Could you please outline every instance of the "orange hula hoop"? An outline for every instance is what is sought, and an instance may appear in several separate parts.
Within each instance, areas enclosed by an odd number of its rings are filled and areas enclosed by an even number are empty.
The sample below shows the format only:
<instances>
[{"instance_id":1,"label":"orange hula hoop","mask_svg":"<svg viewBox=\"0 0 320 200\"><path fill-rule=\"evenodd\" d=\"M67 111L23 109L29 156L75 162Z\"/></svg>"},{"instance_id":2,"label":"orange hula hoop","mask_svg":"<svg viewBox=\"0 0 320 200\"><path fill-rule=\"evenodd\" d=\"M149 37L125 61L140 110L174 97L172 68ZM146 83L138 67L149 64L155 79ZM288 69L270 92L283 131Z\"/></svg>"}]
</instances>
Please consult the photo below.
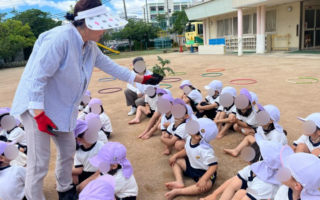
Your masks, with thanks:
<instances>
[{"instance_id":1,"label":"orange hula hoop","mask_svg":"<svg viewBox=\"0 0 320 200\"><path fill-rule=\"evenodd\" d=\"M209 69L205 71L207 72L221 72L226 70L223 68L212 68L214 69Z\"/></svg>"}]
</instances>

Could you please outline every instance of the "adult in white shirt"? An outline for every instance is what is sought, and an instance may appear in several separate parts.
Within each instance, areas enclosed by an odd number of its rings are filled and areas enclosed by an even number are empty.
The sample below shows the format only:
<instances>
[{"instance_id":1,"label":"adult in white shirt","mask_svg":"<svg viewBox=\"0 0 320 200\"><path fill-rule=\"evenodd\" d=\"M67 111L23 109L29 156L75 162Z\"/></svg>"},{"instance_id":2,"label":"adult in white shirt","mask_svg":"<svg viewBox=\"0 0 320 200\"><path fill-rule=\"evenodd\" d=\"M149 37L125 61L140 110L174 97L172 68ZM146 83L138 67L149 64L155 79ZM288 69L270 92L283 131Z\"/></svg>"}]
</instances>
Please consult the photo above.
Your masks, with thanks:
<instances>
[{"instance_id":1,"label":"adult in white shirt","mask_svg":"<svg viewBox=\"0 0 320 200\"><path fill-rule=\"evenodd\" d=\"M127 88L124 92L125 94L127 105L127 106L131 106L131 110L130 111L128 114L130 116L135 114L137 110L137 107L140 105L144 106L145 104L145 91L147 87L146 85L139 83L135 82L135 86L137 87L134 87L134 85L130 83L127 83ZM140 73L136 72L133 68L133 72L134 72L140 75L150 75L153 73L146 69L144 72ZM133 65L138 61L144 61L142 57L138 57L133 60Z\"/></svg>"}]
</instances>

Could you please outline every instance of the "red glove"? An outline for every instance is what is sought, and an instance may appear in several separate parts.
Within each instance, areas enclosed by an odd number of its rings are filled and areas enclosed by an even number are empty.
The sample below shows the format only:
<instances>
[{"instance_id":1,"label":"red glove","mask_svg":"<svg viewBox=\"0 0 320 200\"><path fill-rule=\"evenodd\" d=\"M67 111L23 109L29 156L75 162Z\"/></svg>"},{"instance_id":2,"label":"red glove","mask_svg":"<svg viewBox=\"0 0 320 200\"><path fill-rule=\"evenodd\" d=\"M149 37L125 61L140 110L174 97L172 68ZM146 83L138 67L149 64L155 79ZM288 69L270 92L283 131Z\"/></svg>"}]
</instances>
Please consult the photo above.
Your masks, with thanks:
<instances>
[{"instance_id":1,"label":"red glove","mask_svg":"<svg viewBox=\"0 0 320 200\"><path fill-rule=\"evenodd\" d=\"M142 84L151 85L157 85L163 80L163 76L162 76L158 74L151 74L153 75L148 75L143 77L143 79Z\"/></svg>"},{"instance_id":2,"label":"red glove","mask_svg":"<svg viewBox=\"0 0 320 200\"><path fill-rule=\"evenodd\" d=\"M48 116L46 116L44 111L35 117L34 118L36 121L38 125L38 129L42 132L44 132L52 136L56 136L58 135L53 132L53 129L58 129L58 128L51 120Z\"/></svg>"}]
</instances>

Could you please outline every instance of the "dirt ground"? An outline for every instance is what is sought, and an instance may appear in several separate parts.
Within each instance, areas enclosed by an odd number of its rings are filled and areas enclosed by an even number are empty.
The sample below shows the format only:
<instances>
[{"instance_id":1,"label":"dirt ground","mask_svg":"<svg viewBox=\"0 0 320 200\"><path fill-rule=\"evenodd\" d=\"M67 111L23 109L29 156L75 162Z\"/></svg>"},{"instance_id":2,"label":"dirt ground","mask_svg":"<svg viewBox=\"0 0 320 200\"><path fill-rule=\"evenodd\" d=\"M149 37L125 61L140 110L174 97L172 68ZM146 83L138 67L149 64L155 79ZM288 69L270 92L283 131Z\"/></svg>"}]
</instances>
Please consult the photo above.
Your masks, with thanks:
<instances>
[{"instance_id":1,"label":"dirt ground","mask_svg":"<svg viewBox=\"0 0 320 200\"><path fill-rule=\"evenodd\" d=\"M295 84L287 83L286 79L291 77L306 76L319 78L319 68L320 56L307 56L280 54L270 54L262 56L252 54L237 58L236 54L221 56L192 55L175 53L170 54L160 54L163 58L171 60L171 67L177 72L187 72L185 76L180 76L181 79L189 79L195 86L201 90L204 97L207 95L204 86L210 83L214 79L221 80L225 86L234 86L238 92L244 87L257 94L262 105L271 104L275 105L281 110L281 118L280 123L288 133L288 139L290 144L300 136L302 123L295 118L298 116L305 117L311 113L319 111L319 83L313 84ZM175 179L168 163L168 157L163 155L163 146L159 140L159 134L146 141L138 140L137 136L144 130L149 120L143 117L142 124L130 126L126 123L134 117L126 116L130 108L126 106L125 99L123 91L106 95L98 94L98 90L107 87L117 87L126 88L126 83L117 80L110 82L98 82L98 78L111 77L101 71L93 73L89 88L93 96L102 100L106 112L112 122L114 132L110 141L116 141L125 145L128 150L128 158L133 165L135 177L139 186L139 200L158 200L165 199L164 194L168 191L164 184ZM239 134L230 132L225 138L211 142L219 159L218 178L213 188L207 195L229 178L236 175L237 171L247 165L241 158L233 158L223 153L221 149L234 147L238 144ZM0 85L1 107L6 107L11 105L23 68L0 70ZM56 191L54 187L55 183L54 173L55 163L55 148L52 142L51 160L49 172L45 180L44 192L47 199L52 200L58 199ZM205 78L200 75L212 68L226 68L222 76L215 78ZM257 80L256 84L244 86L230 85L230 80L239 78L252 78ZM172 83L171 91L174 97L179 97L182 92L179 88L180 82ZM147 64L151 66L158 62L155 54L143 57ZM119 64L126 67L132 68L131 64L132 58L114 60ZM189 197L178 197L175 199L198 199L204 195ZM195 184L191 179L186 179L186 185Z\"/></svg>"}]
</instances>

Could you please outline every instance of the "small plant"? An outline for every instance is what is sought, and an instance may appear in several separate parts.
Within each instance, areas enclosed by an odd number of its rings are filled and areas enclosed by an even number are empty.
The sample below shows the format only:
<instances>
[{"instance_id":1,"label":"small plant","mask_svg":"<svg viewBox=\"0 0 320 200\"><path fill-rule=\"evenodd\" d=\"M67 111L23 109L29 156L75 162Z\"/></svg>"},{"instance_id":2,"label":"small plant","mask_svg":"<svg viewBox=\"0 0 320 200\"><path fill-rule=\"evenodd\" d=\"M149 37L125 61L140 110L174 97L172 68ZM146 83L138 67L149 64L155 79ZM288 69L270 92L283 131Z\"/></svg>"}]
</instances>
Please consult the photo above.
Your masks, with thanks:
<instances>
[{"instance_id":1,"label":"small plant","mask_svg":"<svg viewBox=\"0 0 320 200\"><path fill-rule=\"evenodd\" d=\"M158 55L158 60L162 66L159 66L157 63L152 69L153 73L158 74L164 77L166 77L166 75L165 71L169 72L170 73L175 74L173 70L169 67L165 67L165 66L170 64L171 62L171 61L166 59L164 60L159 56Z\"/></svg>"}]
</instances>

